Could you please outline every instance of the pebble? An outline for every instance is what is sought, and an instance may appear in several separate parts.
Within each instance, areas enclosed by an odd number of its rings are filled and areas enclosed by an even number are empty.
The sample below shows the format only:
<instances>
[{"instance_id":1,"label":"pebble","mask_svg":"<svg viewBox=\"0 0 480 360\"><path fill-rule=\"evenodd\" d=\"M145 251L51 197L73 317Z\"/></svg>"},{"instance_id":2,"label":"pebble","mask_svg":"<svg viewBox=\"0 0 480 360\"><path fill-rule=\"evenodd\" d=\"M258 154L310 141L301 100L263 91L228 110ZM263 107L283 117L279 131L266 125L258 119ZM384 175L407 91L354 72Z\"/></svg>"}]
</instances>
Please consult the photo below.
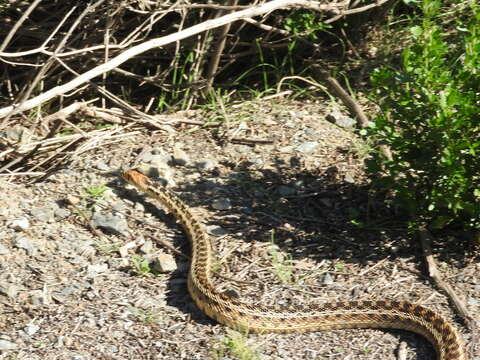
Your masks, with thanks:
<instances>
[{"instance_id":1,"label":"pebble","mask_svg":"<svg viewBox=\"0 0 480 360\"><path fill-rule=\"evenodd\" d=\"M3 351L16 349L18 346L17 344L9 341L0 339L0 350Z\"/></svg>"},{"instance_id":2,"label":"pebble","mask_svg":"<svg viewBox=\"0 0 480 360\"><path fill-rule=\"evenodd\" d=\"M33 324L27 324L23 329L23 330L27 335L32 336L41 328L37 325Z\"/></svg>"},{"instance_id":3,"label":"pebble","mask_svg":"<svg viewBox=\"0 0 480 360\"><path fill-rule=\"evenodd\" d=\"M102 264L92 264L87 266L87 271L90 276L105 272L109 269L108 264L104 263Z\"/></svg>"},{"instance_id":4,"label":"pebble","mask_svg":"<svg viewBox=\"0 0 480 360\"><path fill-rule=\"evenodd\" d=\"M332 208L333 206L331 199L327 198L320 198L318 201L323 205L328 208Z\"/></svg>"},{"instance_id":5,"label":"pebble","mask_svg":"<svg viewBox=\"0 0 480 360\"><path fill-rule=\"evenodd\" d=\"M347 184L348 183L354 184L355 182L355 180L353 176L352 175L352 174L347 173L345 176L344 180Z\"/></svg>"},{"instance_id":6,"label":"pebble","mask_svg":"<svg viewBox=\"0 0 480 360\"><path fill-rule=\"evenodd\" d=\"M467 304L470 305L480 305L480 300L472 297L469 297L467 301Z\"/></svg>"},{"instance_id":7,"label":"pebble","mask_svg":"<svg viewBox=\"0 0 480 360\"><path fill-rule=\"evenodd\" d=\"M162 273L169 273L174 271L177 270L177 265L173 256L168 254L162 253L157 256L152 263L152 268Z\"/></svg>"},{"instance_id":8,"label":"pebble","mask_svg":"<svg viewBox=\"0 0 480 360\"><path fill-rule=\"evenodd\" d=\"M244 154L249 153L253 150L252 149L250 146L246 145L234 145L232 150L236 150L239 153Z\"/></svg>"},{"instance_id":9,"label":"pebble","mask_svg":"<svg viewBox=\"0 0 480 360\"><path fill-rule=\"evenodd\" d=\"M229 199L216 199L218 200L214 200L212 204L212 207L217 210L227 210L231 208L232 207L231 203Z\"/></svg>"},{"instance_id":10,"label":"pebble","mask_svg":"<svg viewBox=\"0 0 480 360\"><path fill-rule=\"evenodd\" d=\"M17 219L12 222L11 227L12 228L15 230L19 231L26 230L30 227L30 223L28 219L26 218L19 218L21 219Z\"/></svg>"},{"instance_id":11,"label":"pebble","mask_svg":"<svg viewBox=\"0 0 480 360\"><path fill-rule=\"evenodd\" d=\"M294 149L295 148L291 145L289 145L287 146L281 147L277 150L281 153L289 153L293 151Z\"/></svg>"},{"instance_id":12,"label":"pebble","mask_svg":"<svg viewBox=\"0 0 480 360\"><path fill-rule=\"evenodd\" d=\"M54 213L57 218L64 219L70 216L70 211L67 209L61 208L59 208L55 210Z\"/></svg>"},{"instance_id":13,"label":"pebble","mask_svg":"<svg viewBox=\"0 0 480 360\"><path fill-rule=\"evenodd\" d=\"M325 273L322 278L322 284L327 285L332 285L334 283L334 279L333 278L329 273Z\"/></svg>"},{"instance_id":14,"label":"pebble","mask_svg":"<svg viewBox=\"0 0 480 360\"><path fill-rule=\"evenodd\" d=\"M277 188L277 192L278 192L280 196L290 196L296 194L296 189L288 186L282 185L281 185Z\"/></svg>"},{"instance_id":15,"label":"pebble","mask_svg":"<svg viewBox=\"0 0 480 360\"><path fill-rule=\"evenodd\" d=\"M228 232L222 228L217 226L207 226L206 229L207 233L213 236L220 237L218 236L223 236L227 234L228 234Z\"/></svg>"},{"instance_id":16,"label":"pebble","mask_svg":"<svg viewBox=\"0 0 480 360\"><path fill-rule=\"evenodd\" d=\"M152 241L148 240L138 249L143 253L145 254L149 254L152 253L153 249L153 245Z\"/></svg>"},{"instance_id":17,"label":"pebble","mask_svg":"<svg viewBox=\"0 0 480 360\"><path fill-rule=\"evenodd\" d=\"M11 140L16 142L20 142L25 135L28 134L28 129L24 127L17 125L15 125L15 126L7 128L5 133L7 137Z\"/></svg>"},{"instance_id":18,"label":"pebble","mask_svg":"<svg viewBox=\"0 0 480 360\"><path fill-rule=\"evenodd\" d=\"M215 168L218 164L215 160L209 159L205 159L205 160L197 162L195 164L198 169L203 170L209 170Z\"/></svg>"},{"instance_id":19,"label":"pebble","mask_svg":"<svg viewBox=\"0 0 480 360\"><path fill-rule=\"evenodd\" d=\"M26 250L27 254L30 256L34 255L36 248L30 239L26 237L20 237L15 240L15 246L18 248Z\"/></svg>"},{"instance_id":20,"label":"pebble","mask_svg":"<svg viewBox=\"0 0 480 360\"><path fill-rule=\"evenodd\" d=\"M0 292L4 294L9 298L11 299L15 299L16 298L19 291L19 287L12 284L6 282L0 281Z\"/></svg>"},{"instance_id":21,"label":"pebble","mask_svg":"<svg viewBox=\"0 0 480 360\"><path fill-rule=\"evenodd\" d=\"M316 139L320 137L320 136L317 132L312 129L308 128L305 128L304 131L305 135L309 137L309 138Z\"/></svg>"},{"instance_id":22,"label":"pebble","mask_svg":"<svg viewBox=\"0 0 480 360\"><path fill-rule=\"evenodd\" d=\"M326 116L326 120L339 126L345 128L352 128L356 125L356 121L353 119L349 117L342 114L339 110L335 109Z\"/></svg>"},{"instance_id":23,"label":"pebble","mask_svg":"<svg viewBox=\"0 0 480 360\"><path fill-rule=\"evenodd\" d=\"M254 159L250 159L251 164L258 167L262 167L264 165L264 161L260 158L252 158Z\"/></svg>"},{"instance_id":24,"label":"pebble","mask_svg":"<svg viewBox=\"0 0 480 360\"><path fill-rule=\"evenodd\" d=\"M54 220L54 211L52 208L48 207L36 207L31 210L31 212L32 216L36 218L38 220L44 222L50 222Z\"/></svg>"},{"instance_id":25,"label":"pebble","mask_svg":"<svg viewBox=\"0 0 480 360\"><path fill-rule=\"evenodd\" d=\"M173 161L173 159L171 155L166 155L160 154L158 155L151 155L148 162L149 163L155 167L160 168L168 168Z\"/></svg>"},{"instance_id":26,"label":"pebble","mask_svg":"<svg viewBox=\"0 0 480 360\"><path fill-rule=\"evenodd\" d=\"M72 354L71 360L87 360L87 358L85 356L77 354L73 355Z\"/></svg>"},{"instance_id":27,"label":"pebble","mask_svg":"<svg viewBox=\"0 0 480 360\"><path fill-rule=\"evenodd\" d=\"M318 145L319 145L318 142L304 142L296 147L296 150L302 153L309 153L313 152Z\"/></svg>"},{"instance_id":28,"label":"pebble","mask_svg":"<svg viewBox=\"0 0 480 360\"><path fill-rule=\"evenodd\" d=\"M102 160L98 160L94 165L95 168L101 171L110 171L111 169L109 165L107 164Z\"/></svg>"},{"instance_id":29,"label":"pebble","mask_svg":"<svg viewBox=\"0 0 480 360\"><path fill-rule=\"evenodd\" d=\"M187 165L190 161L188 154L184 151L178 147L175 147L173 155L174 161L175 164L178 165L183 166Z\"/></svg>"},{"instance_id":30,"label":"pebble","mask_svg":"<svg viewBox=\"0 0 480 360\"><path fill-rule=\"evenodd\" d=\"M128 235L129 231L128 223L124 218L119 215L107 214L95 213L92 218L92 222L96 228L97 227L102 228L108 232L117 234Z\"/></svg>"},{"instance_id":31,"label":"pebble","mask_svg":"<svg viewBox=\"0 0 480 360\"><path fill-rule=\"evenodd\" d=\"M10 253L10 250L7 248L2 244L0 244L0 255L5 255Z\"/></svg>"}]
</instances>

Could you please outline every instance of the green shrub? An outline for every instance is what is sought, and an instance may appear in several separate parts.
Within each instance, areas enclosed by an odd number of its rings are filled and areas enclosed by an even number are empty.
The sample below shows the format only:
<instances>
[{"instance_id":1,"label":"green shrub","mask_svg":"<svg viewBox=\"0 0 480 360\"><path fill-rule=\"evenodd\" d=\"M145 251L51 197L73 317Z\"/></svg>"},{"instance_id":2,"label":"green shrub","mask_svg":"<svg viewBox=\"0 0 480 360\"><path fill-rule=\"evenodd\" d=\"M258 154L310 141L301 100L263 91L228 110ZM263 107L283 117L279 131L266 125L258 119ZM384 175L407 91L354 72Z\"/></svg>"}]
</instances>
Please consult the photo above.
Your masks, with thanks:
<instances>
[{"instance_id":1,"label":"green shrub","mask_svg":"<svg viewBox=\"0 0 480 360\"><path fill-rule=\"evenodd\" d=\"M401 69L393 69L386 66L375 70L372 76L376 99L382 110L381 114L377 117L371 131L380 143L390 146L394 157L393 161L388 161L376 154L369 162L368 167L372 173L383 173L380 184L392 190L397 201L418 220L429 223L432 228L442 228L451 222L460 223L465 229L480 228L480 64L480 10L475 1L465 2L449 2L450 8L442 8L440 1L429 0L418 3L424 13L420 24L410 28L410 45L403 51ZM452 9L460 5L467 6L459 17L452 15Z\"/></svg>"}]
</instances>

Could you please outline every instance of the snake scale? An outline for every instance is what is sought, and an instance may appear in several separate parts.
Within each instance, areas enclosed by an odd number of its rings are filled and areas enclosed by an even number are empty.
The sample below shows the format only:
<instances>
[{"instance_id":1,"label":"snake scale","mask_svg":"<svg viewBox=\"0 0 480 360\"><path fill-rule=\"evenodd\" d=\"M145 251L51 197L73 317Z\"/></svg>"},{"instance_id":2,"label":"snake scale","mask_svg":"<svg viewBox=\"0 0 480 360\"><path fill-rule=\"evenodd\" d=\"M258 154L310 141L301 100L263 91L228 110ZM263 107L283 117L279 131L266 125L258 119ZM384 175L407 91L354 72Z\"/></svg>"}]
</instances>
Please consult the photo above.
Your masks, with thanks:
<instances>
[{"instance_id":1,"label":"snake scale","mask_svg":"<svg viewBox=\"0 0 480 360\"><path fill-rule=\"evenodd\" d=\"M414 332L426 338L434 347L438 360L467 360L466 352L459 334L449 322L437 313L422 306L406 302L384 300L366 301L341 301L317 305L313 304L308 306L294 305L279 309L266 306L245 303L216 290L211 280L211 271L212 251L209 239L201 223L193 214L182 200L166 188L151 181L147 176L136 170L127 170L122 173L122 178L127 182L154 199L159 200L166 209L173 214L183 227L191 243L192 258L188 278L188 290L196 305L206 314L220 323L237 330L262 333L267 332L297 332L352 328L382 328L401 329Z\"/></svg>"}]
</instances>

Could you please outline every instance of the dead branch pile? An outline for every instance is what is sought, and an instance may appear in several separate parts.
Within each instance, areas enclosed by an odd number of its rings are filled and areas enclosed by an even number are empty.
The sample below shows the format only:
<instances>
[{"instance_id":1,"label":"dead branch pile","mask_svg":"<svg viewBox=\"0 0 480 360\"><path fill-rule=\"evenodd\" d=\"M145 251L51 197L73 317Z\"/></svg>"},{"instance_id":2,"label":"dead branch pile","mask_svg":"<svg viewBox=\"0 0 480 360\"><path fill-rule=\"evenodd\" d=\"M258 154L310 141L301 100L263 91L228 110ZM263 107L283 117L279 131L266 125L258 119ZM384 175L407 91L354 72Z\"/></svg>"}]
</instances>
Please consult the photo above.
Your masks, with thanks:
<instances>
[{"instance_id":1,"label":"dead branch pile","mask_svg":"<svg viewBox=\"0 0 480 360\"><path fill-rule=\"evenodd\" d=\"M288 31L281 25L286 15L293 11L311 11L319 22L330 25L351 14L356 14L379 7L389 1L381 0L364 5L357 1L323 1L291 0L253 1L229 0L218 5L205 1L155 1L143 0L70 2L46 0L25 1L11 0L0 5L0 40L0 62L3 78L0 88L0 134L0 175L41 171L45 172L66 161L63 155L89 148L89 138L105 139L107 132L99 134L93 125L91 133L75 125L75 119L67 119L73 115L96 116L119 127L149 126L166 131L164 124L150 114L176 106L187 109L211 92L212 87L222 81L232 87L234 78L241 78L247 68L255 69L252 61L266 50L287 48L294 39L305 43L305 50L296 53L299 59L316 55L320 45L305 39L302 33ZM67 127L72 133L71 137L57 138ZM119 108L113 116L107 109L111 107ZM99 108L88 108L94 102Z\"/></svg>"}]
</instances>

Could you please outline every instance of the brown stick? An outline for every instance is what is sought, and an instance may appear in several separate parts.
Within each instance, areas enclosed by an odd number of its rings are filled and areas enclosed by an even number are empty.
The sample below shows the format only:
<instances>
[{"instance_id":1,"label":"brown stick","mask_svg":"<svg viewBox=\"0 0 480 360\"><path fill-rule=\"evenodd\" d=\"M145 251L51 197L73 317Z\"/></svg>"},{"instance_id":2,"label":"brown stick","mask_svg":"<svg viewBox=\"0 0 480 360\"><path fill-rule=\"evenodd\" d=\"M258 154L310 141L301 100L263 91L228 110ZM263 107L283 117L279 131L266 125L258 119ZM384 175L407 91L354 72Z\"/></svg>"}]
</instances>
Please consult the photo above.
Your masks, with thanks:
<instances>
[{"instance_id":1,"label":"brown stick","mask_svg":"<svg viewBox=\"0 0 480 360\"><path fill-rule=\"evenodd\" d=\"M218 32L218 38L213 54L210 59L210 61L207 72L207 82L206 93L210 92L212 87L213 81L219 65L221 56L224 50L228 33L231 27L231 23L230 23L223 26ZM230 0L228 5L232 6L236 6L238 4L238 0ZM225 11L219 10L218 16L224 15Z\"/></svg>"},{"instance_id":2,"label":"brown stick","mask_svg":"<svg viewBox=\"0 0 480 360\"><path fill-rule=\"evenodd\" d=\"M433 237L427 229L425 225L422 225L418 231L422 247L423 255L425 259L429 276L433 279L437 287L447 293L459 315L465 322L472 332L474 327L472 315L468 311L464 303L449 284L443 280L435 262L430 244Z\"/></svg>"},{"instance_id":3,"label":"brown stick","mask_svg":"<svg viewBox=\"0 0 480 360\"><path fill-rule=\"evenodd\" d=\"M332 77L328 71L321 69L319 65L314 65L313 68L316 73L326 82L331 91L339 97L345 105L352 113L356 115L358 119L357 123L358 127L362 129L367 127L369 122L368 118L361 107L342 87L335 78Z\"/></svg>"},{"instance_id":4,"label":"brown stick","mask_svg":"<svg viewBox=\"0 0 480 360\"><path fill-rule=\"evenodd\" d=\"M313 69L321 79L322 79L327 83L327 87L335 94L340 98L349 111L357 117L357 126L362 129L368 127L369 120L362 108L343 88L335 78L330 75L330 73L322 69L321 69L319 65L313 65ZM385 158L390 161L393 161L393 157L391 151L389 147L385 145L380 145L379 149Z\"/></svg>"}]
</instances>

